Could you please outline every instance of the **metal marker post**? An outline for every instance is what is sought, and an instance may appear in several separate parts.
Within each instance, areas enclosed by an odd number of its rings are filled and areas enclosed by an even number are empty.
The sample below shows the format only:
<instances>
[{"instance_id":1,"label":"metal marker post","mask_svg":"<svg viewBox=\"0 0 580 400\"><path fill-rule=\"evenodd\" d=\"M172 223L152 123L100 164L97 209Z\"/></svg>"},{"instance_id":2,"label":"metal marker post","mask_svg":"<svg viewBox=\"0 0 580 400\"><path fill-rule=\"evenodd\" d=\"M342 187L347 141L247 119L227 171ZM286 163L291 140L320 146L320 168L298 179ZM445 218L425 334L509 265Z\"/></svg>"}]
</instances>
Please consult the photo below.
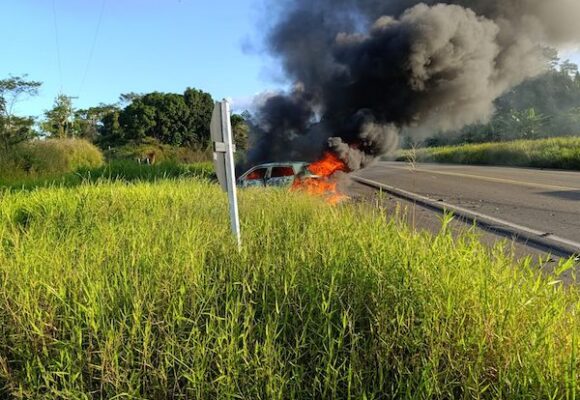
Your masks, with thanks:
<instances>
[{"instance_id":1,"label":"metal marker post","mask_svg":"<svg viewBox=\"0 0 580 400\"><path fill-rule=\"evenodd\" d=\"M214 162L217 176L223 190L228 193L231 224L232 231L236 238L239 248L241 248L241 236L237 195L234 154L235 150L231 125L229 103L226 100L216 103L213 113L211 127L212 140L214 141Z\"/></svg>"}]
</instances>

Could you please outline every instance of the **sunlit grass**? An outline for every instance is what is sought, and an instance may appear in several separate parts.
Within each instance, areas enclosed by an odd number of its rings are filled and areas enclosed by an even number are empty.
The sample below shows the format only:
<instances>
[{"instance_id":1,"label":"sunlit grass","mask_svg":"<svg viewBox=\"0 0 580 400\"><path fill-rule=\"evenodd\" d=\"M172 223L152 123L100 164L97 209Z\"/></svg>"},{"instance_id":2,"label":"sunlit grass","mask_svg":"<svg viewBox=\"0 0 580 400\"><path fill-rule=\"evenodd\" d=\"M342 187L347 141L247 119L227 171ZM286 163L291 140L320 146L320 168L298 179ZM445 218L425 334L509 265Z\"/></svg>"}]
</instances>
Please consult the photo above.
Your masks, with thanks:
<instances>
[{"instance_id":1,"label":"sunlit grass","mask_svg":"<svg viewBox=\"0 0 580 400\"><path fill-rule=\"evenodd\" d=\"M44 140L35 140L21 143L12 147L8 150L0 149L0 185L5 181L12 181L60 175L72 172L80 168L95 168L104 165L104 157L100 150L90 142L80 139L48 139Z\"/></svg>"},{"instance_id":2,"label":"sunlit grass","mask_svg":"<svg viewBox=\"0 0 580 400\"><path fill-rule=\"evenodd\" d=\"M403 152L399 157L399 161L407 161L412 155L416 161L484 165L497 165L561 169L580 170L580 137L559 138L495 143L471 144L423 149Z\"/></svg>"},{"instance_id":3,"label":"sunlit grass","mask_svg":"<svg viewBox=\"0 0 580 400\"><path fill-rule=\"evenodd\" d=\"M300 194L274 190L243 191L240 198L244 246L240 253L230 235L225 195L214 185L193 180L130 184L105 183L0 194L0 398L63 399L116 398L178 399L239 398L254 399L363 398L484 398L525 399L573 398L578 382L579 293L575 286L562 287L559 274L572 265L563 263L555 275L541 277L529 260L517 263L498 248L489 250L470 234L453 240L445 220L440 235L417 234L377 209L353 205L332 207Z\"/></svg>"},{"instance_id":4,"label":"sunlit grass","mask_svg":"<svg viewBox=\"0 0 580 400\"><path fill-rule=\"evenodd\" d=\"M41 187L71 187L89 183L104 182L153 182L168 179L179 179L186 178L215 179L213 163L206 162L193 164L182 164L169 161L153 165L139 164L133 161L121 160L114 160L103 166L90 168L86 167L80 168L73 172L63 174L25 175L17 175L0 178L0 190L30 190Z\"/></svg>"}]
</instances>

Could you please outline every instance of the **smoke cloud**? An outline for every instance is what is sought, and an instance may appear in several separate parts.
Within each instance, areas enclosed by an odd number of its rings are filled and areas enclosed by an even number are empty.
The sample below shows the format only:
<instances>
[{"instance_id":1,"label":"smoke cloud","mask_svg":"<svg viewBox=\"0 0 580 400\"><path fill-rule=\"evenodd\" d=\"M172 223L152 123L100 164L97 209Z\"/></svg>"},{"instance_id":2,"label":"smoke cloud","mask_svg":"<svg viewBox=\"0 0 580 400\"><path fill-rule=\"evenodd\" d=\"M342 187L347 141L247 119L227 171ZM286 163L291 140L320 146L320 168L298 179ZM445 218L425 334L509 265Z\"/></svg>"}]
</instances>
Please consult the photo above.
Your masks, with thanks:
<instances>
[{"instance_id":1,"label":"smoke cloud","mask_svg":"<svg viewBox=\"0 0 580 400\"><path fill-rule=\"evenodd\" d=\"M249 161L253 163L270 161L299 160L313 161L325 151L332 150L354 170L366 167L377 157L397 146L400 131L417 136L460 129L469 124L488 121L494 111L493 102L507 90L543 72L547 66L544 54L545 46L557 47L580 40L580 2L573 0L460 0L453 1L369 0L283 0L267 41L270 51L279 58L294 86L291 92L270 96L258 110L252 132Z\"/></svg>"}]
</instances>

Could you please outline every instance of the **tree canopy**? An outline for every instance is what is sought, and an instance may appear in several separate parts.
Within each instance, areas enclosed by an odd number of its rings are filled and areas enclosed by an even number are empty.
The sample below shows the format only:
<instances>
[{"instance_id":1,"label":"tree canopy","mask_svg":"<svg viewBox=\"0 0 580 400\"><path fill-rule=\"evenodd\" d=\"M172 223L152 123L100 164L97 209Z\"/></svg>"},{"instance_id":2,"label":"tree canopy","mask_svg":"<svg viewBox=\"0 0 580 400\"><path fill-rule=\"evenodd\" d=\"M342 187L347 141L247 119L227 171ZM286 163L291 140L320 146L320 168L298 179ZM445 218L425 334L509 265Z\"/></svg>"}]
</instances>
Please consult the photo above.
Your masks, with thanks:
<instances>
[{"instance_id":1,"label":"tree canopy","mask_svg":"<svg viewBox=\"0 0 580 400\"><path fill-rule=\"evenodd\" d=\"M163 143L177 146L193 144L203 145L208 143L210 138L209 129L214 102L211 95L200 90L188 88L183 94L162 93L156 92L138 96L125 97L131 102L120 112L119 117L120 128L123 132L122 137L126 140L142 140L147 137L154 138Z\"/></svg>"},{"instance_id":2,"label":"tree canopy","mask_svg":"<svg viewBox=\"0 0 580 400\"><path fill-rule=\"evenodd\" d=\"M14 108L19 101L24 97L37 95L38 91L42 84L40 82L27 80L26 74L25 76L12 76L6 79L0 80L0 142L5 151L12 146L21 142L27 140L36 135L36 133L33 128L34 124L34 118L30 117L21 117L14 115Z\"/></svg>"}]
</instances>

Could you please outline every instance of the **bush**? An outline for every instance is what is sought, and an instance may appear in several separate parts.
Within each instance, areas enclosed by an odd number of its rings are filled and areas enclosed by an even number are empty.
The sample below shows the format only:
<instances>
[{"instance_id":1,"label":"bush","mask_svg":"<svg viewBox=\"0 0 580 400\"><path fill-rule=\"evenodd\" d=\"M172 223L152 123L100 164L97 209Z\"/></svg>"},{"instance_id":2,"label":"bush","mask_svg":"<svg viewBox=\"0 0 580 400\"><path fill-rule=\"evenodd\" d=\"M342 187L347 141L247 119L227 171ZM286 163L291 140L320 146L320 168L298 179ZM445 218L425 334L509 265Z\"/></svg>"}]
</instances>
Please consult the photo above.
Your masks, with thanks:
<instances>
[{"instance_id":1,"label":"bush","mask_svg":"<svg viewBox=\"0 0 580 400\"><path fill-rule=\"evenodd\" d=\"M79 139L49 139L26 142L14 147L9 153L0 154L0 178L9 179L28 177L37 177L58 175L72 172L80 168L94 168L103 165L104 161L103 155L99 149L87 141Z\"/></svg>"}]
</instances>

